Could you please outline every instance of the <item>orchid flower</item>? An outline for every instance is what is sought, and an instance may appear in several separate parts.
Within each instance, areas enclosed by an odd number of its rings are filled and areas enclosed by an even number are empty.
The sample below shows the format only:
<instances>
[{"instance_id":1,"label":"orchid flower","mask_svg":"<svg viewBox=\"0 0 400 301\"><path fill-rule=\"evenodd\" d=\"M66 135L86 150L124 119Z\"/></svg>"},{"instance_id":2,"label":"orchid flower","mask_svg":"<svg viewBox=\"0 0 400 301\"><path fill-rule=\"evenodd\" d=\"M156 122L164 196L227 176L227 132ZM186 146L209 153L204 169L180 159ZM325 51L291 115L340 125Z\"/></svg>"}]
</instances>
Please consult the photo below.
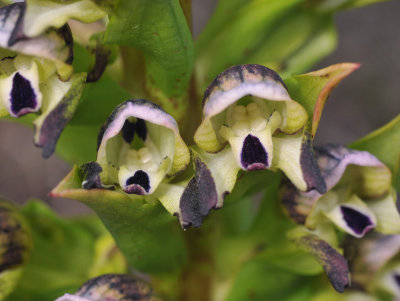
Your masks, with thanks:
<instances>
[{"instance_id":1,"label":"orchid flower","mask_svg":"<svg viewBox=\"0 0 400 301\"><path fill-rule=\"evenodd\" d=\"M216 204L199 204L193 193L204 180L197 184L195 177L191 181L185 180L178 183L171 183L173 177L185 169L190 160L190 151L180 136L176 121L158 106L146 100L141 99L127 100L118 106L111 114L99 133L97 158L95 162L88 163L83 166L84 179L82 183L82 189L94 189L99 188L112 189L133 197L141 197L147 199L155 198L160 200L164 207L172 214L178 216L183 228L192 225L200 226L202 217ZM201 162L195 161L198 165L197 170L201 169Z\"/></svg>"},{"instance_id":2,"label":"orchid flower","mask_svg":"<svg viewBox=\"0 0 400 301\"><path fill-rule=\"evenodd\" d=\"M194 138L199 148L195 149L213 174L218 190L218 207L222 207L223 197L233 189L237 172L241 169L247 171L265 169L281 169L300 191L315 189L321 193L325 193L325 184L322 178L312 152L311 141L305 129L308 116L304 108L298 103L291 99L284 83L277 73L266 67L259 65L240 65L228 69L216 77L205 92L203 100L203 120L196 132Z\"/></svg>"},{"instance_id":3,"label":"orchid flower","mask_svg":"<svg viewBox=\"0 0 400 301\"><path fill-rule=\"evenodd\" d=\"M56 143L62 131L75 112L86 78L84 73L72 75L72 35L68 25L64 25L57 29L52 28L47 29L33 37L27 36L23 30L23 25L25 21L26 3L14 3L0 8L0 47L4 48L0 50L0 117L9 116L16 118L32 113L41 114L34 121L35 130L34 141L35 145L43 148L43 157L47 158L54 152Z\"/></svg>"},{"instance_id":4,"label":"orchid flower","mask_svg":"<svg viewBox=\"0 0 400 301\"><path fill-rule=\"evenodd\" d=\"M301 192L290 183L286 184L283 197L283 202L290 216L297 222L304 224L311 229L315 229L318 224L329 220L342 230L355 237L362 237L373 229L385 234L395 234L400 233L400 217L395 204L397 196L391 188L391 171L373 155L365 151L352 150L343 146L330 144L324 147L315 148L315 152L322 175L327 185L328 192L323 195L317 191Z\"/></svg>"}]
</instances>

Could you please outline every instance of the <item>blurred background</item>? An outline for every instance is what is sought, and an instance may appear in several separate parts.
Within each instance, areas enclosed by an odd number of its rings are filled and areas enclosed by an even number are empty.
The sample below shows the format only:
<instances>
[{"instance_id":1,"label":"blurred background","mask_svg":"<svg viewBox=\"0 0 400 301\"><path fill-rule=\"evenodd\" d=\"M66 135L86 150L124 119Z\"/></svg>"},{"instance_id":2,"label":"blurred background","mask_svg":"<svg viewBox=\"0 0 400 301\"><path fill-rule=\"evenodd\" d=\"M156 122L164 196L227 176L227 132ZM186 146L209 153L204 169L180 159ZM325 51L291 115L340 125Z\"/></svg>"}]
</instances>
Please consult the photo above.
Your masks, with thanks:
<instances>
[{"instance_id":1,"label":"blurred background","mask_svg":"<svg viewBox=\"0 0 400 301\"><path fill-rule=\"evenodd\" d=\"M320 69L335 63L346 62L360 62L363 66L345 79L334 91L327 102L315 140L316 145L331 142L346 144L360 138L388 122L400 113L400 1L393 0L358 9L342 12L336 15L335 19L338 31L339 41L337 50L311 70ZM70 171L71 167L54 155L50 159L44 160L41 156L41 150L33 146L32 139L32 130L21 125L0 121L0 195L21 204L30 198L40 198L53 207L57 212L67 216L90 211L87 207L73 200L57 199L52 199L47 196L48 192ZM193 0L193 17L194 37L198 35L210 16L216 4L216 0Z\"/></svg>"}]
</instances>

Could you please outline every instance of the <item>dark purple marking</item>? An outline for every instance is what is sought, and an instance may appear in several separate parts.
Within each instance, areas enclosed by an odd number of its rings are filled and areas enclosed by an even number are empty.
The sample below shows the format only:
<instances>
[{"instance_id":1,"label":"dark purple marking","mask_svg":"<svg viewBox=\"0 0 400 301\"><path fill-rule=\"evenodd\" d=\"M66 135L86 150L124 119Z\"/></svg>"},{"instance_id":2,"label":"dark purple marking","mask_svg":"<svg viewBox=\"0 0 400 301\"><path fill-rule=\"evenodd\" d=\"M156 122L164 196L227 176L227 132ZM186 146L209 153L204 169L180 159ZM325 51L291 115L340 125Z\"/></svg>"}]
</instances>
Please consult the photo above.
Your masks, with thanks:
<instances>
[{"instance_id":1,"label":"dark purple marking","mask_svg":"<svg viewBox=\"0 0 400 301\"><path fill-rule=\"evenodd\" d=\"M348 226L356 233L359 235L363 235L365 234L374 228L374 226L372 222L369 217L352 208L345 206L339 206L341 207L341 211L343 215L343 218Z\"/></svg>"},{"instance_id":2,"label":"dark purple marking","mask_svg":"<svg viewBox=\"0 0 400 301\"><path fill-rule=\"evenodd\" d=\"M144 141L146 140L147 134L147 128L144 120L142 119L137 118L136 127L136 131L139 137Z\"/></svg>"},{"instance_id":3,"label":"dark purple marking","mask_svg":"<svg viewBox=\"0 0 400 301\"><path fill-rule=\"evenodd\" d=\"M394 277L395 280L398 286L400 287L400 275L399 274L395 274Z\"/></svg>"},{"instance_id":4,"label":"dark purple marking","mask_svg":"<svg viewBox=\"0 0 400 301\"><path fill-rule=\"evenodd\" d=\"M150 189L150 182L147 173L142 170L137 170L133 176L127 179L126 184L127 185L124 189L125 192L131 194L136 194L143 195L148 193Z\"/></svg>"},{"instance_id":5,"label":"dark purple marking","mask_svg":"<svg viewBox=\"0 0 400 301\"><path fill-rule=\"evenodd\" d=\"M195 170L195 176L190 180L181 197L180 202L181 220L182 226L185 230L192 225L195 227L199 227L202 225L203 217L207 215L212 208L215 208L218 200L218 196L214 180L210 171L200 158L196 157L194 160Z\"/></svg>"},{"instance_id":6,"label":"dark purple marking","mask_svg":"<svg viewBox=\"0 0 400 301\"><path fill-rule=\"evenodd\" d=\"M131 143L134 138L136 127L135 123L132 123L127 120L125 120L125 122L121 130L121 133L124 140L129 144Z\"/></svg>"},{"instance_id":7,"label":"dark purple marking","mask_svg":"<svg viewBox=\"0 0 400 301\"><path fill-rule=\"evenodd\" d=\"M83 181L82 188L90 190L90 189L94 189L103 188L100 177L100 173L102 172L102 167L96 162L91 162L83 164L80 168L82 175Z\"/></svg>"},{"instance_id":8,"label":"dark purple marking","mask_svg":"<svg viewBox=\"0 0 400 301\"><path fill-rule=\"evenodd\" d=\"M22 76L17 72L13 78L13 82L12 89L10 94L11 98L11 110L15 116L21 116L26 114L36 109L37 103L36 95L30 83L30 81Z\"/></svg>"},{"instance_id":9,"label":"dark purple marking","mask_svg":"<svg viewBox=\"0 0 400 301\"><path fill-rule=\"evenodd\" d=\"M321 194L326 193L327 189L325 181L322 175L316 159L313 151L312 144L310 137L307 134L307 139L303 142L301 148L300 163L302 171L303 177L307 185L307 191L314 189Z\"/></svg>"},{"instance_id":10,"label":"dark purple marking","mask_svg":"<svg viewBox=\"0 0 400 301\"><path fill-rule=\"evenodd\" d=\"M257 170L264 169L268 167L268 155L266 151L261 143L258 138L249 134L245 139L243 145L241 155L241 162L243 167L247 170Z\"/></svg>"}]
</instances>

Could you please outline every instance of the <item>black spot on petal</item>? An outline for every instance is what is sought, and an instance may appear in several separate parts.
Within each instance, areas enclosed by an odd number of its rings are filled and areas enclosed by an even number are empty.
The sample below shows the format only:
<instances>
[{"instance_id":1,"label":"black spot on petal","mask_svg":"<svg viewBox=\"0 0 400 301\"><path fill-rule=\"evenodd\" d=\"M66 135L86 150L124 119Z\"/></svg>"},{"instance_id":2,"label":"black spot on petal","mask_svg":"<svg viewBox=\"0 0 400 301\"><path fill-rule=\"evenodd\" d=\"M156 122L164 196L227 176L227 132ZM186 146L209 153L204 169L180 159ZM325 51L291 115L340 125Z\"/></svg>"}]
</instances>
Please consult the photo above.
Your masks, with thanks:
<instances>
[{"instance_id":1,"label":"black spot on petal","mask_svg":"<svg viewBox=\"0 0 400 301\"><path fill-rule=\"evenodd\" d=\"M346 223L355 233L359 235L363 235L370 231L374 226L372 222L369 217L352 208L345 206L341 206L341 211L343 215L343 218Z\"/></svg>"},{"instance_id":2,"label":"black spot on petal","mask_svg":"<svg viewBox=\"0 0 400 301\"><path fill-rule=\"evenodd\" d=\"M127 120L125 120L125 122L121 130L122 136L125 141L129 144L131 143L134 138L136 127L135 123L132 123Z\"/></svg>"},{"instance_id":3,"label":"black spot on petal","mask_svg":"<svg viewBox=\"0 0 400 301\"><path fill-rule=\"evenodd\" d=\"M394 277L395 280L398 286L400 287L400 275L399 274L395 274Z\"/></svg>"},{"instance_id":4,"label":"black spot on petal","mask_svg":"<svg viewBox=\"0 0 400 301\"><path fill-rule=\"evenodd\" d=\"M264 169L268 167L268 155L266 151L258 138L249 134L245 139L243 145L241 155L241 162L243 167L247 170L253 170Z\"/></svg>"},{"instance_id":5,"label":"black spot on petal","mask_svg":"<svg viewBox=\"0 0 400 301\"><path fill-rule=\"evenodd\" d=\"M11 98L11 110L15 116L21 116L26 114L36 109L37 104L37 100L36 95L31 85L30 81L22 76L17 72L13 78L13 82L12 89L10 94Z\"/></svg>"},{"instance_id":6,"label":"black spot on petal","mask_svg":"<svg viewBox=\"0 0 400 301\"><path fill-rule=\"evenodd\" d=\"M144 141L146 140L147 134L147 127L144 120L138 118L136 124L136 131L139 137Z\"/></svg>"},{"instance_id":7,"label":"black spot on petal","mask_svg":"<svg viewBox=\"0 0 400 301\"><path fill-rule=\"evenodd\" d=\"M86 163L81 166L81 170L83 174L83 177L82 188L87 189L103 188L100 177L100 173L102 172L102 168L98 163L94 162L88 162L90 163Z\"/></svg>"},{"instance_id":8,"label":"black spot on petal","mask_svg":"<svg viewBox=\"0 0 400 301\"><path fill-rule=\"evenodd\" d=\"M127 179L126 184L127 185L124 189L125 192L131 194L136 194L143 195L149 192L150 188L150 181L148 176L147 173L142 170L137 170L133 176Z\"/></svg>"}]
</instances>

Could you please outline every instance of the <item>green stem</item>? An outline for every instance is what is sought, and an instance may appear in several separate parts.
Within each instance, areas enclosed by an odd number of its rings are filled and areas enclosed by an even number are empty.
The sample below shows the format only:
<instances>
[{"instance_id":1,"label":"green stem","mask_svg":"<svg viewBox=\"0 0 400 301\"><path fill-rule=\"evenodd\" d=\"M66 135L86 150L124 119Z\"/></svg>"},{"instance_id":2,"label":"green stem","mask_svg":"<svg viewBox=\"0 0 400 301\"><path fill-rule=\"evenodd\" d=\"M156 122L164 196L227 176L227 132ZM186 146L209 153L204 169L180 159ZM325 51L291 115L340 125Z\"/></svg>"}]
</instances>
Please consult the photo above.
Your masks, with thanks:
<instances>
[{"instance_id":1,"label":"green stem","mask_svg":"<svg viewBox=\"0 0 400 301\"><path fill-rule=\"evenodd\" d=\"M182 272L181 288L182 288L179 300L185 300L198 301L211 300L213 276L215 272L215 264L210 246L213 246L211 231L210 226L198 229L191 229L184 233L189 252L189 259Z\"/></svg>"}]
</instances>

